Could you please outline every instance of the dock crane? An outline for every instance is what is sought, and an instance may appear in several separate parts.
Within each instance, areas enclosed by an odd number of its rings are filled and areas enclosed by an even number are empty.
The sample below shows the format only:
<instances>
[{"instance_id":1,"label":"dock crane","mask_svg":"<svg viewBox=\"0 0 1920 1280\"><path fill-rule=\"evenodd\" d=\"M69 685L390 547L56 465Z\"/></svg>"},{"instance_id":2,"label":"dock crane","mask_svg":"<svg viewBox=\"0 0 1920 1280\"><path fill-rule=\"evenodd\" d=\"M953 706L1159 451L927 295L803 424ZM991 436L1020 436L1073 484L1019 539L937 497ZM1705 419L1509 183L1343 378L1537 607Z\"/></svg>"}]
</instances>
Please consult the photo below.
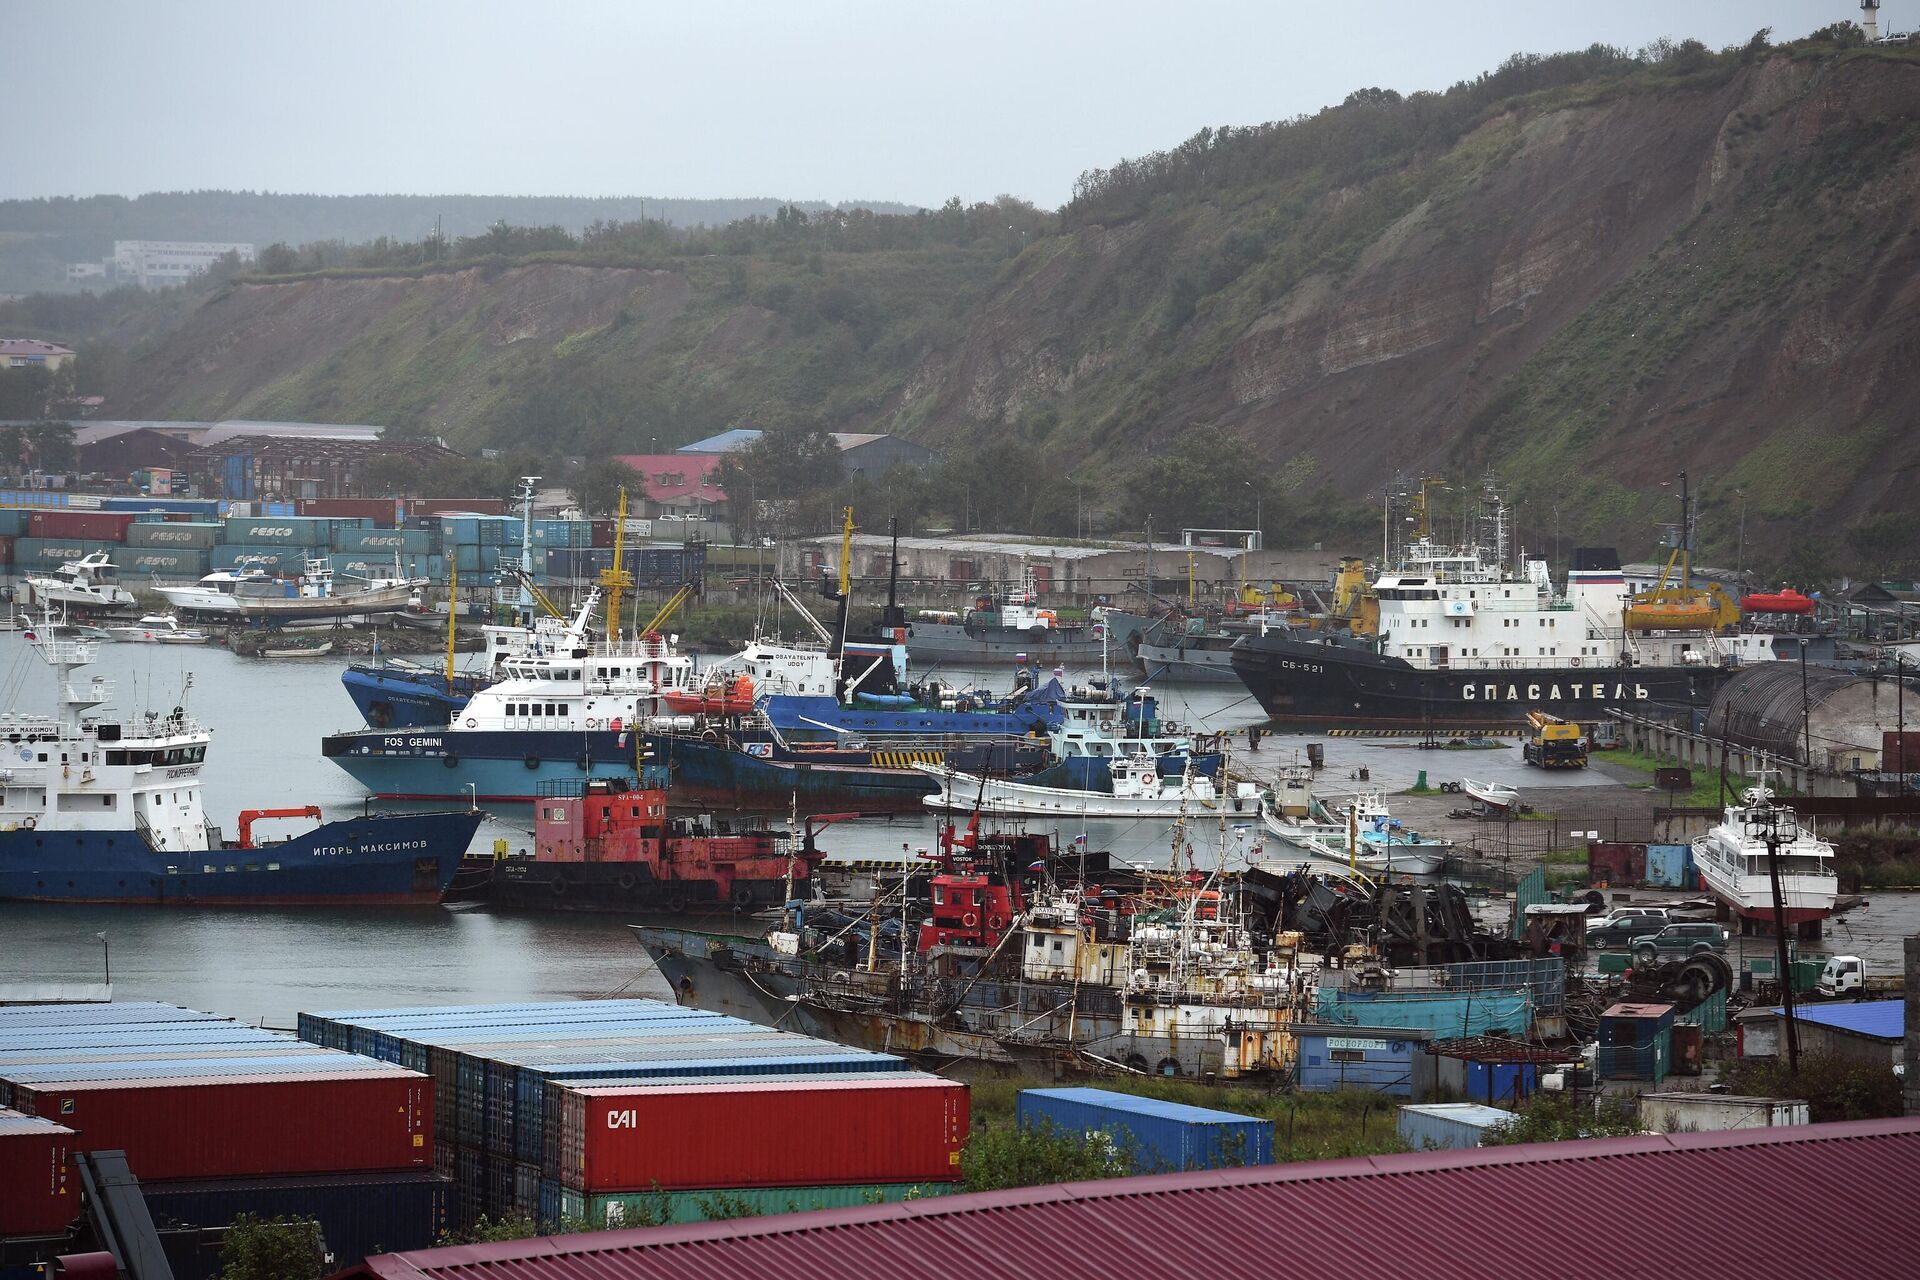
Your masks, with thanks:
<instances>
[{"instance_id":1,"label":"dock crane","mask_svg":"<svg viewBox=\"0 0 1920 1280\"><path fill-rule=\"evenodd\" d=\"M606 635L609 640L617 640L620 636L620 618L624 593L634 586L633 576L624 568L624 544L628 507L628 493L625 486L620 486L614 531L613 554L611 567L601 571L598 580L606 595ZM653 624L647 630L657 629Z\"/></svg>"}]
</instances>

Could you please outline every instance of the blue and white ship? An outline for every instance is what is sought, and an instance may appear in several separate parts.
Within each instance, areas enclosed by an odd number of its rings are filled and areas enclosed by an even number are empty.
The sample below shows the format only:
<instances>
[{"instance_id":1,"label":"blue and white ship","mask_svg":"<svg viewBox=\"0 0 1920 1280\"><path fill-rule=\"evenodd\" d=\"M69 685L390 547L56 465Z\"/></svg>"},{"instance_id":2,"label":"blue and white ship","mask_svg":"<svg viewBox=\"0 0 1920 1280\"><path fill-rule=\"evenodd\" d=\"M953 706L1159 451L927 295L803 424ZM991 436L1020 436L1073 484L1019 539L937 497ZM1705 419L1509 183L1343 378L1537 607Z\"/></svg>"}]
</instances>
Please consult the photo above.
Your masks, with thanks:
<instances>
[{"instance_id":1,"label":"blue and white ship","mask_svg":"<svg viewBox=\"0 0 1920 1280\"><path fill-rule=\"evenodd\" d=\"M474 694L447 726L355 730L329 735L322 740L322 753L378 798L532 802L545 784L635 777L641 735L648 726L670 719L664 696L691 688L693 664L656 633L635 640L590 642L586 630L599 596L591 591L560 645L503 660L501 679Z\"/></svg>"},{"instance_id":2,"label":"blue and white ship","mask_svg":"<svg viewBox=\"0 0 1920 1280\"><path fill-rule=\"evenodd\" d=\"M478 810L360 817L330 822L280 843L254 845L251 822L282 810L240 814L241 840L225 842L203 812L201 780L212 732L181 707L122 718L91 714L109 701L110 684L99 675L77 688L72 673L95 661L96 640L57 637L44 625L26 637L57 675L60 699L56 717L15 711L0 715L0 900L185 905L435 904L447 888L483 816Z\"/></svg>"}]
</instances>

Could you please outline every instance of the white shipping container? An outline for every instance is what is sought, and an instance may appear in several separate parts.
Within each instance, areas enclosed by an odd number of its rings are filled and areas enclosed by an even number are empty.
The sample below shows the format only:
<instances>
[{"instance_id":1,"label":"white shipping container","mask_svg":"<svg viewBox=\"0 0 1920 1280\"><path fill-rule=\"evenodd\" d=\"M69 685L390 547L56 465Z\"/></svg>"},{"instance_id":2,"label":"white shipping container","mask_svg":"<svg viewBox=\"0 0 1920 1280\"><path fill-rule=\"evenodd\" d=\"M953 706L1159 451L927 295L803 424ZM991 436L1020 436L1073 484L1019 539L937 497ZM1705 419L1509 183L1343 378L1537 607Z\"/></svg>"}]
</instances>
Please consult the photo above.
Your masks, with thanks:
<instances>
[{"instance_id":1,"label":"white shipping container","mask_svg":"<svg viewBox=\"0 0 1920 1280\"><path fill-rule=\"evenodd\" d=\"M1400 1136L1412 1149L1467 1149L1481 1146L1488 1131L1499 1127L1516 1119L1515 1113L1479 1104L1467 1103L1409 1104L1398 1107L1398 1128Z\"/></svg>"},{"instance_id":2,"label":"white shipping container","mask_svg":"<svg viewBox=\"0 0 1920 1280\"><path fill-rule=\"evenodd\" d=\"M1719 1131L1809 1124L1809 1110L1807 1101L1709 1093L1658 1093L1640 1095L1640 1114L1642 1127L1651 1132Z\"/></svg>"}]
</instances>

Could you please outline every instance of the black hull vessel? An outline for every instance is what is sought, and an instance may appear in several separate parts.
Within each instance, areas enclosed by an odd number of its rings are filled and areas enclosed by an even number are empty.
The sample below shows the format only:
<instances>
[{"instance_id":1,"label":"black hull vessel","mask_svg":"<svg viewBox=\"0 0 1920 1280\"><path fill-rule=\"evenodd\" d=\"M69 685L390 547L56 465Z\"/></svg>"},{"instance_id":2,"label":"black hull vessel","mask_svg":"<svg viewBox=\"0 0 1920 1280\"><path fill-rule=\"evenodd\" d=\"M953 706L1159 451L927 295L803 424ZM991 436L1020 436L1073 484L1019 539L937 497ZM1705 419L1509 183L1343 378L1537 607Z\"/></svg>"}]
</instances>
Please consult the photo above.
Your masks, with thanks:
<instances>
[{"instance_id":1,"label":"black hull vessel","mask_svg":"<svg viewBox=\"0 0 1920 1280\"><path fill-rule=\"evenodd\" d=\"M1613 708L1644 712L1659 706L1707 706L1730 670L1706 664L1682 667L1631 665L1544 665L1518 662L1508 665L1426 669L1357 646L1301 640L1277 633L1244 637L1232 649L1233 668L1268 715L1277 721L1338 727L1446 728L1522 722L1534 707L1576 720Z\"/></svg>"}]
</instances>

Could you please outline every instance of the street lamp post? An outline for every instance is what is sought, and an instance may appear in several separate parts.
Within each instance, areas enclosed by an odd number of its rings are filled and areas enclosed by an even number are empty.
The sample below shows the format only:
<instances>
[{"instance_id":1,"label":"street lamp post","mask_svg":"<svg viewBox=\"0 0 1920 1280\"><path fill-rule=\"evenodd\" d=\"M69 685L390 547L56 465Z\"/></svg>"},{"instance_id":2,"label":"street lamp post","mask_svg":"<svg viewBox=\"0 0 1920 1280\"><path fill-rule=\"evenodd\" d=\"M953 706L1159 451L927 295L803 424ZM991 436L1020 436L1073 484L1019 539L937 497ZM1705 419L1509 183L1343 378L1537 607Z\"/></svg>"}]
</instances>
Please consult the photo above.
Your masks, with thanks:
<instances>
[{"instance_id":1,"label":"street lamp post","mask_svg":"<svg viewBox=\"0 0 1920 1280\"><path fill-rule=\"evenodd\" d=\"M1799 656L1803 701L1803 748L1809 785L1814 764L1811 748L1811 720L1808 687L1807 654L1809 639L1803 636L1799 641Z\"/></svg>"}]
</instances>

